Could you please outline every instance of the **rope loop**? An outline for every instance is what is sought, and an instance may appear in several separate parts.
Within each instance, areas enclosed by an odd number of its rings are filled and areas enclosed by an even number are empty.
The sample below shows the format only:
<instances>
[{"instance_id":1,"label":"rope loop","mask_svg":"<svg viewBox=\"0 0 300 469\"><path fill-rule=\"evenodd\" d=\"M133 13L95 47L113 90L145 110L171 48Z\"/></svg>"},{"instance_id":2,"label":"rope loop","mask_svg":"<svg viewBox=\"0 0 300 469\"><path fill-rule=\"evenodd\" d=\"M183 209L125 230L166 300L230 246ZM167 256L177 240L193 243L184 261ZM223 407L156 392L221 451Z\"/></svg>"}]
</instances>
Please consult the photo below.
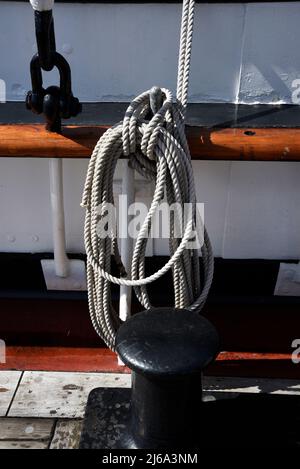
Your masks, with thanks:
<instances>
[{"instance_id":1,"label":"rope loop","mask_svg":"<svg viewBox=\"0 0 300 469\"><path fill-rule=\"evenodd\" d=\"M131 102L127 109L123 120L105 132L96 145L90 160L81 204L86 208L85 229L84 236L87 255L87 278L90 315L95 329L110 348L114 349L116 332L120 324L118 316L112 305L110 290L110 284L133 286L138 299L145 309L152 308L147 289L148 284L159 279L168 271L172 272L174 288L174 307L185 308L199 312L205 303L212 282L214 266L213 254L209 238L197 211L194 181L190 154L185 134L184 122L186 110L195 0L184 0L182 18L176 102L167 88L154 87L142 93ZM124 278L125 270L119 253L117 233L111 229L108 236L99 236L99 222L103 221L108 204L114 204L113 179L117 161L122 156L128 157L130 166L147 179L155 181L155 187L152 201L145 219L141 224L135 243L131 264L131 278ZM148 240L157 210L166 198L169 209L169 244L170 258L162 268L147 277L145 270L145 255ZM120 276L112 275L111 254L114 256ZM199 260L200 250L202 256L203 274L200 275ZM200 247L188 244L200 238L202 242ZM203 231L203 236L198 237L196 229L200 226ZM177 224L182 225L180 236L176 234ZM188 204L188 217L183 211Z\"/></svg>"},{"instance_id":2,"label":"rope loop","mask_svg":"<svg viewBox=\"0 0 300 469\"><path fill-rule=\"evenodd\" d=\"M161 129L166 126L166 117L172 108L173 104L172 92L164 88L155 87L145 92L140 95L133 100L127 109L124 117L123 124L122 140L123 144L123 153L125 157L135 153L139 146L143 154L151 160L155 160L155 150L159 137ZM150 115L151 119L147 119Z\"/></svg>"}]
</instances>

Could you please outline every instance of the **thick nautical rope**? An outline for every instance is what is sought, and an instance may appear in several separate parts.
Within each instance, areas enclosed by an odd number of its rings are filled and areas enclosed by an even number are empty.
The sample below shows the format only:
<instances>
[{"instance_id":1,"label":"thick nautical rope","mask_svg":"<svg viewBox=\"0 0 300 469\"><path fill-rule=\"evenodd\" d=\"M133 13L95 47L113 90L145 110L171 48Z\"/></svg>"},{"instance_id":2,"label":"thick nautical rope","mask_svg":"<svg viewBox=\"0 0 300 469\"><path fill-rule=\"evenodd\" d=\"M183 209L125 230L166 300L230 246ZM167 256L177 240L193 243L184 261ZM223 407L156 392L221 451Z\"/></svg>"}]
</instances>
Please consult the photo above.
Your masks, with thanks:
<instances>
[{"instance_id":1,"label":"thick nautical rope","mask_svg":"<svg viewBox=\"0 0 300 469\"><path fill-rule=\"evenodd\" d=\"M149 309L151 304L146 285L158 279L171 269L174 287L174 307L200 311L206 300L213 279L213 253L208 235L196 208L196 199L190 153L185 134L184 121L187 102L195 0L184 0L183 4L178 72L177 97L175 103L170 91L164 88L154 88L143 93L131 102L122 121L106 131L95 146L88 168L82 202L82 206L86 207L85 230L84 234L87 257L87 276L89 307L92 322L96 331L109 347L114 349L116 332L121 321L112 305L110 283L134 287L137 298L145 309ZM156 180L152 203L136 239L131 266L131 278L127 277L119 254L117 235L113 229L109 236L101 237L97 228L99 221L106 216L108 204L114 204L113 189L113 177L118 159L123 156L129 158L129 164L144 177L150 180ZM169 242L170 258L166 264L155 273L147 277L145 271L145 254L148 236L150 232L153 218L165 196L169 205L182 208L188 203L192 208L180 238L175 236L176 214L170 214L170 238ZM188 243L195 238L195 227L203 227L203 242L201 248L203 272L200 276L199 249L188 249ZM120 271L120 277L113 275L111 269L111 253L115 258Z\"/></svg>"}]
</instances>

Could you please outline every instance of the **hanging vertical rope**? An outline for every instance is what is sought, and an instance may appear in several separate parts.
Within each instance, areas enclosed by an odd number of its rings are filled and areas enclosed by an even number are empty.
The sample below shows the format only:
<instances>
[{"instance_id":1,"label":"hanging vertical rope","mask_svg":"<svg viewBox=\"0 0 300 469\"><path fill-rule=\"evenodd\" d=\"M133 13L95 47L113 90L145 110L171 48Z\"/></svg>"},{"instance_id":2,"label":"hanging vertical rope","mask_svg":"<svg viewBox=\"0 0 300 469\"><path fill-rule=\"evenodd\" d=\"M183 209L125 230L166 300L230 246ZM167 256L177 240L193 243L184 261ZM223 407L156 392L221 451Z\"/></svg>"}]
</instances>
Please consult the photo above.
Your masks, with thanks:
<instances>
[{"instance_id":1,"label":"hanging vertical rope","mask_svg":"<svg viewBox=\"0 0 300 469\"><path fill-rule=\"evenodd\" d=\"M114 349L116 332L120 324L120 320L112 305L110 290L110 282L120 285L133 286L138 299L145 309L151 308L151 304L146 285L158 279L171 269L174 283L174 307L200 311L206 300L213 279L213 256L210 241L196 208L196 199L190 153L185 134L184 122L187 103L195 0L183 0L176 103L170 90L156 87L143 93L134 99L129 106L122 121L106 131L95 146L89 165L83 195L82 206L86 207L85 232L85 244L87 256L87 278L90 315L95 330L110 348ZM113 228L107 236L99 236L99 221L106 217L108 204L113 204L113 177L118 159L122 156L128 157L130 165L143 176L150 180L155 180L155 188L150 208L137 236L132 259L131 279L125 278L126 273L121 261L118 248L117 235ZM170 259L162 268L152 275L146 277L145 268L145 251L154 216L166 193L168 205L184 208L188 203L191 209L180 237L175 236L176 224L183 219L182 213L170 213ZM203 279L200 275L198 249L188 249L188 245L195 237L195 229L200 225L203 230L203 242L201 248L203 267ZM113 253L120 271L121 278L111 275L111 253Z\"/></svg>"}]
</instances>

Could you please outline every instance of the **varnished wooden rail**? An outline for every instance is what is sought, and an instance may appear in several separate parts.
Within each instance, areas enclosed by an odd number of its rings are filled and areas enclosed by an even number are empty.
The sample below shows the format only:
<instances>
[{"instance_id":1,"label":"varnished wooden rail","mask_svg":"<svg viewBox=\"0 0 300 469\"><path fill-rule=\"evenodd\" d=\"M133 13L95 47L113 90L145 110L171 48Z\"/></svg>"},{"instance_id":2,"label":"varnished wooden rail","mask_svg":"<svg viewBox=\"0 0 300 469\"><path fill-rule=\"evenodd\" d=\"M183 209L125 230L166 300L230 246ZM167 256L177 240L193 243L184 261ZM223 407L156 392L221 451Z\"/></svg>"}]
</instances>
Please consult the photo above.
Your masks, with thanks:
<instances>
[{"instance_id":1,"label":"varnished wooden rail","mask_svg":"<svg viewBox=\"0 0 300 469\"><path fill-rule=\"evenodd\" d=\"M300 128L210 128L187 126L187 134L193 160L225 160L248 161L300 161ZM65 126L61 135L46 131L44 124L1 124L0 129L0 157L31 157L46 158L51 157L74 158L89 158L93 148L99 138L109 126L101 125L73 125Z\"/></svg>"}]
</instances>

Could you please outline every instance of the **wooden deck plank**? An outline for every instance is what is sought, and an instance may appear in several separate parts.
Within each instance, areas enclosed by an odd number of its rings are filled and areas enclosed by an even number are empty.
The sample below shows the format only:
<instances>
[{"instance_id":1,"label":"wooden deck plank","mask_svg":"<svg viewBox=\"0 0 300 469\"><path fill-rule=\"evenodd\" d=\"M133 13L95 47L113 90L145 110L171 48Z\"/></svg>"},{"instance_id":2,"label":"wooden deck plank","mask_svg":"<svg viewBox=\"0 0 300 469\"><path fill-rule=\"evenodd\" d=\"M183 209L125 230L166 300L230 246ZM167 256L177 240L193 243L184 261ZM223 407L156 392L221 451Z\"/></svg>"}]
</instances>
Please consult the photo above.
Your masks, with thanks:
<instances>
[{"instance_id":1,"label":"wooden deck plank","mask_svg":"<svg viewBox=\"0 0 300 469\"><path fill-rule=\"evenodd\" d=\"M91 390L97 387L130 387L130 375L122 374L71 373L49 372L25 372L9 412L10 417L83 418L88 395ZM253 379L249 378L232 378L204 377L204 390L210 392L238 393L242 392L251 393L264 393L281 394L300 395L300 380Z\"/></svg>"},{"instance_id":2,"label":"wooden deck plank","mask_svg":"<svg viewBox=\"0 0 300 469\"><path fill-rule=\"evenodd\" d=\"M0 441L5 440L45 440L49 441L52 434L52 432L55 421L54 419L39 419L17 418L0 418Z\"/></svg>"},{"instance_id":3,"label":"wooden deck plank","mask_svg":"<svg viewBox=\"0 0 300 469\"><path fill-rule=\"evenodd\" d=\"M53 438L50 445L50 449L76 449L78 448L83 424L83 420L71 420L63 419L57 421L57 423L54 434Z\"/></svg>"},{"instance_id":4,"label":"wooden deck plank","mask_svg":"<svg viewBox=\"0 0 300 469\"><path fill-rule=\"evenodd\" d=\"M5 416L7 412L13 396L14 394L20 378L23 372L17 371L0 371L0 417Z\"/></svg>"},{"instance_id":5,"label":"wooden deck plank","mask_svg":"<svg viewBox=\"0 0 300 469\"><path fill-rule=\"evenodd\" d=\"M88 395L91 390L97 387L129 387L131 378L129 374L117 374L75 373L50 372L25 372L22 379L9 412L9 417L32 417L65 418L79 418L83 417Z\"/></svg>"},{"instance_id":6,"label":"wooden deck plank","mask_svg":"<svg viewBox=\"0 0 300 469\"><path fill-rule=\"evenodd\" d=\"M187 133L192 159L197 160L269 161L300 161L300 129L294 128L243 128L207 128L187 126ZM64 126L61 134L52 133L45 130L44 124L26 124L8 125L0 124L0 157L36 157L89 158L93 148L99 138L109 126L103 125L74 125Z\"/></svg>"},{"instance_id":7,"label":"wooden deck plank","mask_svg":"<svg viewBox=\"0 0 300 469\"><path fill-rule=\"evenodd\" d=\"M48 442L44 441L34 441L36 440L31 441L11 440L9 441L0 441L0 450L7 449L47 449L49 444Z\"/></svg>"}]
</instances>

